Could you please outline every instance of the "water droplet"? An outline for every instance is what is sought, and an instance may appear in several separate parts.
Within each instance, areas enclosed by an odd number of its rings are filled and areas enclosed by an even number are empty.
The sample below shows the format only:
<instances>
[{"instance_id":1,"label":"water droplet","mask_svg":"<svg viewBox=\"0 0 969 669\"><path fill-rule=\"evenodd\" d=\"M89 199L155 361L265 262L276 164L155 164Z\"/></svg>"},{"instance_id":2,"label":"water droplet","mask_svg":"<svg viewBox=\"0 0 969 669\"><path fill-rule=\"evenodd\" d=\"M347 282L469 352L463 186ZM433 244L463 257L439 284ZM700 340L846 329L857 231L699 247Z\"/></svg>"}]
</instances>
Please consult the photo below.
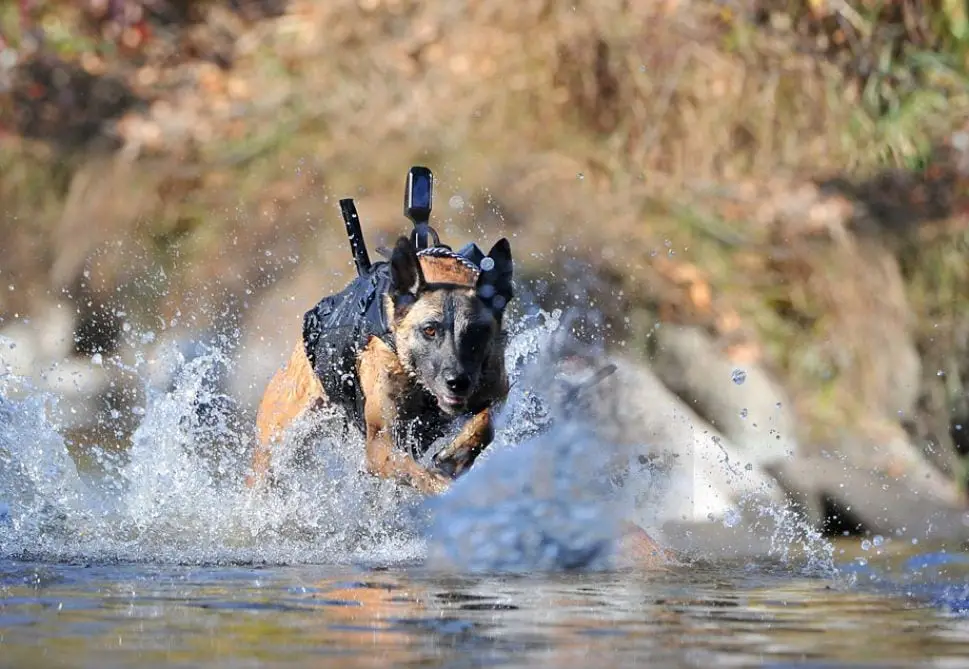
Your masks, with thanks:
<instances>
[{"instance_id":1,"label":"water droplet","mask_svg":"<svg viewBox=\"0 0 969 669\"><path fill-rule=\"evenodd\" d=\"M489 257L486 257L481 260L480 266L483 271L490 271L494 269L495 263L493 259Z\"/></svg>"},{"instance_id":2,"label":"water droplet","mask_svg":"<svg viewBox=\"0 0 969 669\"><path fill-rule=\"evenodd\" d=\"M139 406L134 406L131 410L133 414L141 416L145 414L145 410L144 408Z\"/></svg>"},{"instance_id":3,"label":"water droplet","mask_svg":"<svg viewBox=\"0 0 969 669\"><path fill-rule=\"evenodd\" d=\"M585 176L583 172L582 174L581 172L577 174L577 179L580 180L584 180Z\"/></svg>"},{"instance_id":4,"label":"water droplet","mask_svg":"<svg viewBox=\"0 0 969 669\"><path fill-rule=\"evenodd\" d=\"M728 509L725 514L723 524L727 527L734 527L739 524L741 518L739 513L734 509Z\"/></svg>"},{"instance_id":5,"label":"water droplet","mask_svg":"<svg viewBox=\"0 0 969 669\"><path fill-rule=\"evenodd\" d=\"M747 375L745 371L739 368L733 370L731 376L732 381L737 385L741 385L745 382Z\"/></svg>"},{"instance_id":6,"label":"water droplet","mask_svg":"<svg viewBox=\"0 0 969 669\"><path fill-rule=\"evenodd\" d=\"M131 327L130 323L126 322L122 324L122 330L125 332L129 332L131 331Z\"/></svg>"},{"instance_id":7,"label":"water droplet","mask_svg":"<svg viewBox=\"0 0 969 669\"><path fill-rule=\"evenodd\" d=\"M739 414L741 418L746 419L748 415L748 411L746 408L742 408Z\"/></svg>"},{"instance_id":8,"label":"water droplet","mask_svg":"<svg viewBox=\"0 0 969 669\"><path fill-rule=\"evenodd\" d=\"M782 403L780 402L776 402L775 407L779 409L782 408Z\"/></svg>"},{"instance_id":9,"label":"water droplet","mask_svg":"<svg viewBox=\"0 0 969 669\"><path fill-rule=\"evenodd\" d=\"M91 358L91 363L96 366L101 366L103 363L103 359L101 353L94 353Z\"/></svg>"},{"instance_id":10,"label":"water droplet","mask_svg":"<svg viewBox=\"0 0 969 669\"><path fill-rule=\"evenodd\" d=\"M449 199L448 203L451 208L458 211L462 211L465 205L465 202L463 197L459 195L454 195Z\"/></svg>"},{"instance_id":11,"label":"water droplet","mask_svg":"<svg viewBox=\"0 0 969 669\"><path fill-rule=\"evenodd\" d=\"M870 542L867 538L861 542L861 549L865 551L867 551L871 549L872 545L871 540Z\"/></svg>"},{"instance_id":12,"label":"water droplet","mask_svg":"<svg viewBox=\"0 0 969 669\"><path fill-rule=\"evenodd\" d=\"M938 377L942 377L945 376L945 372L943 370L939 370L935 373Z\"/></svg>"},{"instance_id":13,"label":"water droplet","mask_svg":"<svg viewBox=\"0 0 969 669\"><path fill-rule=\"evenodd\" d=\"M873 545L876 547L881 547L884 543L884 537L881 535L875 535L873 538Z\"/></svg>"}]
</instances>

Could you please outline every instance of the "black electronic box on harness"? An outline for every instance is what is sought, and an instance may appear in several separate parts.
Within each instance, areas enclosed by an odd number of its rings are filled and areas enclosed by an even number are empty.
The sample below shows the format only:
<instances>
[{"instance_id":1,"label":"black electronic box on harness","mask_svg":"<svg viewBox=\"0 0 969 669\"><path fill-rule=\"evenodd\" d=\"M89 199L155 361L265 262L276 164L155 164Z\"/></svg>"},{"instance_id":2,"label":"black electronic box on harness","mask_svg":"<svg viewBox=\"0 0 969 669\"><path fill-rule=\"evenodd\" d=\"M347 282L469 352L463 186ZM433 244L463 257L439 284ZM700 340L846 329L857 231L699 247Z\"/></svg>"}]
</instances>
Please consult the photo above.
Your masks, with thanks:
<instances>
[{"instance_id":1,"label":"black electronic box on harness","mask_svg":"<svg viewBox=\"0 0 969 669\"><path fill-rule=\"evenodd\" d=\"M414 223L410 239L418 252L433 248L451 250L449 246L441 243L438 234L429 224L433 201L433 174L429 168L421 166L414 166L408 171L405 188L403 214ZM340 206L358 276L366 274L371 270L371 264L361 228L359 216L352 198L340 199ZM455 253L479 266L484 256L477 244L470 242Z\"/></svg>"}]
</instances>

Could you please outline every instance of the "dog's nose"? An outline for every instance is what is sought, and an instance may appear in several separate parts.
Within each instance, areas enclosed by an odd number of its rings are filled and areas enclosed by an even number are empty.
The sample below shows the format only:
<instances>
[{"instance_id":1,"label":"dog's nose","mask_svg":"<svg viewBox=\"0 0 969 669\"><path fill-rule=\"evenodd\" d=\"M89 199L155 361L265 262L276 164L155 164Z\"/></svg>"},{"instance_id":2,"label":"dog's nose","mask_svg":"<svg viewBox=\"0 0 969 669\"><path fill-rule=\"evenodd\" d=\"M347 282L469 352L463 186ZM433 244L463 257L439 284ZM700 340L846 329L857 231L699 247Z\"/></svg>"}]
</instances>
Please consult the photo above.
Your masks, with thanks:
<instances>
[{"instance_id":1,"label":"dog's nose","mask_svg":"<svg viewBox=\"0 0 969 669\"><path fill-rule=\"evenodd\" d=\"M460 393L467 391L470 386L470 377L466 374L451 374L445 377L445 382L449 390Z\"/></svg>"}]
</instances>

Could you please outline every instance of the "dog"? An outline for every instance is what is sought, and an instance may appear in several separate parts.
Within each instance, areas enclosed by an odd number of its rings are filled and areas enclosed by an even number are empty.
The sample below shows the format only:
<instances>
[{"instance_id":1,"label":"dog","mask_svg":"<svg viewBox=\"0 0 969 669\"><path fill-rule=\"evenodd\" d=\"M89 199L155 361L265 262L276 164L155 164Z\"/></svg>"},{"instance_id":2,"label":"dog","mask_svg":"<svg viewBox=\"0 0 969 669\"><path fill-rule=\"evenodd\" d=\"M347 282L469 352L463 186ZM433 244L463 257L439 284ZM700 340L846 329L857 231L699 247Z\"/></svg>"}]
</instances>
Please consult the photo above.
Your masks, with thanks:
<instances>
[{"instance_id":1,"label":"dog","mask_svg":"<svg viewBox=\"0 0 969 669\"><path fill-rule=\"evenodd\" d=\"M257 442L246 483L250 488L273 481L272 453L297 418L327 406L342 406L349 423L364 436L366 469L373 475L408 485L427 495L444 492L453 480L468 470L494 437L493 416L497 406L508 397L509 384L504 361L506 338L502 317L514 297L512 252L507 238L499 239L479 264L445 246L432 246L418 252L409 237L400 236L391 252L337 294L325 297L304 315L302 340L298 342L287 363L272 376L257 410ZM469 418L453 440L433 457L432 467L422 466L417 460L461 417Z\"/></svg>"}]
</instances>

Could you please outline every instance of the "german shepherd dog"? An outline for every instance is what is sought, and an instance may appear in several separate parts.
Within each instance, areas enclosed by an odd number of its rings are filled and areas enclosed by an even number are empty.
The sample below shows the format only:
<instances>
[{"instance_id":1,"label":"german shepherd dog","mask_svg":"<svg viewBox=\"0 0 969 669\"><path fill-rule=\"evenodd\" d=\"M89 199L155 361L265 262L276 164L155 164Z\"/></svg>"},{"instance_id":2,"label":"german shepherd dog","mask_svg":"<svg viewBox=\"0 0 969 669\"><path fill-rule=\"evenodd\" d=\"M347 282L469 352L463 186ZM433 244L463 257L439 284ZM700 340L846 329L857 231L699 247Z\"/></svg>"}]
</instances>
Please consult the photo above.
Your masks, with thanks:
<instances>
[{"instance_id":1,"label":"german shepherd dog","mask_svg":"<svg viewBox=\"0 0 969 669\"><path fill-rule=\"evenodd\" d=\"M257 442L246 484L250 487L273 483L273 453L296 420L327 406L343 407L349 421L365 438L365 465L371 474L412 487L425 494L443 493L454 479L465 473L494 438L493 413L508 396L509 384L504 363L506 340L503 324L505 311L514 296L512 251L508 240L502 237L485 256L473 243L456 252L442 244L427 245L428 235L438 236L427 224L431 206L431 174L426 168L414 167L408 177L404 213L415 223L414 240L401 236L383 261L370 265L352 200L340 201L359 275L341 292L325 297L304 315L302 336L287 362L270 380L257 411ZM637 564L653 568L662 566L672 557L636 524L624 522L622 554ZM449 444L433 456L430 468L418 463L432 444L461 418L468 419Z\"/></svg>"},{"instance_id":2,"label":"german shepherd dog","mask_svg":"<svg viewBox=\"0 0 969 669\"><path fill-rule=\"evenodd\" d=\"M479 265L441 245L417 251L409 237L399 237L387 262L378 262L339 293L325 298L304 317L303 340L296 346L287 364L274 375L265 391L257 413L257 443L247 484L251 487L271 474L272 451L294 420L325 405L342 405L365 438L366 467L371 474L409 485L428 495L446 490L452 480L465 472L494 437L492 411L507 396L509 385L504 364L505 336L502 325L505 308L513 298L513 261L509 242L502 237ZM465 415L469 418L452 442L434 456L434 465L428 469L417 461L454 421Z\"/></svg>"}]
</instances>

